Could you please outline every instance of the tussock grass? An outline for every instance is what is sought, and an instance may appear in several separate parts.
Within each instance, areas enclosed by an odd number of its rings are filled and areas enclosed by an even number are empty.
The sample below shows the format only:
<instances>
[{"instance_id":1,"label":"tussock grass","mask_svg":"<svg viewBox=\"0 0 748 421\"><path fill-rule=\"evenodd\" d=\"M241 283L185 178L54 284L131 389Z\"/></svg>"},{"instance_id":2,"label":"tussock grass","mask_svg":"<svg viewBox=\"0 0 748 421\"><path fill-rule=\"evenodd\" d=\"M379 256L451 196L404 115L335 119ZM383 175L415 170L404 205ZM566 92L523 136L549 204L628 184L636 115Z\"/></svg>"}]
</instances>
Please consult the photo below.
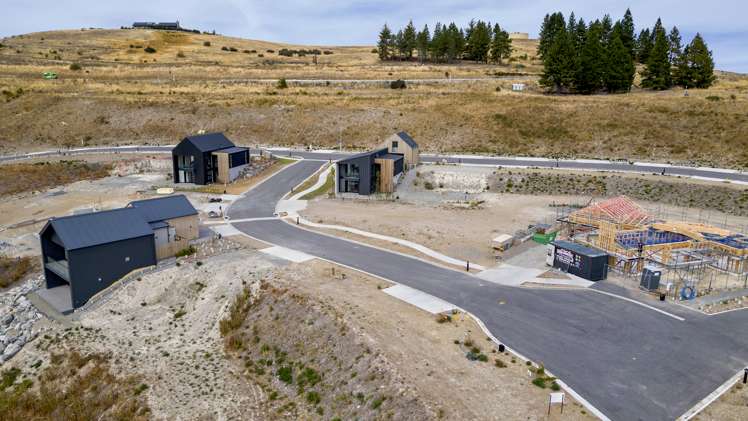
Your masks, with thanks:
<instances>
[{"instance_id":1,"label":"tussock grass","mask_svg":"<svg viewBox=\"0 0 748 421\"><path fill-rule=\"evenodd\" d=\"M13 258L4 256L0 256L0 288L5 288L22 279L30 272L34 269L34 260L30 257L25 257Z\"/></svg>"},{"instance_id":2,"label":"tussock grass","mask_svg":"<svg viewBox=\"0 0 748 421\"><path fill-rule=\"evenodd\" d=\"M0 180L4 180L0 185L0 196L20 193L30 191L35 191L83 180L92 180L108 176L111 169L111 164L93 163L88 163L81 161L61 161L59 162L46 162L31 164L24 163L16 164L0 165Z\"/></svg>"},{"instance_id":3,"label":"tussock grass","mask_svg":"<svg viewBox=\"0 0 748 421\"><path fill-rule=\"evenodd\" d=\"M0 419L9 421L36 420L94 420L98 419L119 420L148 420L150 411L143 393L148 387L138 381L137 377L119 377L113 374L106 356L98 354L82 355L75 350L65 354L56 354L52 356L50 365L44 369L38 379L32 380L26 377L17 369L4 370L0 387Z\"/></svg>"}]
</instances>

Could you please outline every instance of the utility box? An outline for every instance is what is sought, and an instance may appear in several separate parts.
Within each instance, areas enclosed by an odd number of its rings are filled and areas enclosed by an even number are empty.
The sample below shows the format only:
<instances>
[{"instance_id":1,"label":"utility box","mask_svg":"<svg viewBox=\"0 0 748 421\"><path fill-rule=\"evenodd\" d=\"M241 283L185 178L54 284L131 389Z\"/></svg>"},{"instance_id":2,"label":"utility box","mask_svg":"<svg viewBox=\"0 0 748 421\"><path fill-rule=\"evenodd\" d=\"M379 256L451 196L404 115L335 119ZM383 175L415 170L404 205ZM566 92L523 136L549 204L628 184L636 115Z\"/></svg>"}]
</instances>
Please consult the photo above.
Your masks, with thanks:
<instances>
[{"instance_id":1,"label":"utility box","mask_svg":"<svg viewBox=\"0 0 748 421\"><path fill-rule=\"evenodd\" d=\"M558 240L552 242L553 248L553 267L576 276L592 281L598 281L606 279L607 275L607 269L608 255L601 250L580 245L569 241Z\"/></svg>"},{"instance_id":2,"label":"utility box","mask_svg":"<svg viewBox=\"0 0 748 421\"><path fill-rule=\"evenodd\" d=\"M501 251L505 251L511 247L513 243L514 237L507 234L503 234L496 237L492 240L492 247L496 250Z\"/></svg>"},{"instance_id":3,"label":"utility box","mask_svg":"<svg viewBox=\"0 0 748 421\"><path fill-rule=\"evenodd\" d=\"M649 291L653 291L658 290L662 273L660 269L650 266L646 266L642 272L640 283L640 287Z\"/></svg>"}]
</instances>

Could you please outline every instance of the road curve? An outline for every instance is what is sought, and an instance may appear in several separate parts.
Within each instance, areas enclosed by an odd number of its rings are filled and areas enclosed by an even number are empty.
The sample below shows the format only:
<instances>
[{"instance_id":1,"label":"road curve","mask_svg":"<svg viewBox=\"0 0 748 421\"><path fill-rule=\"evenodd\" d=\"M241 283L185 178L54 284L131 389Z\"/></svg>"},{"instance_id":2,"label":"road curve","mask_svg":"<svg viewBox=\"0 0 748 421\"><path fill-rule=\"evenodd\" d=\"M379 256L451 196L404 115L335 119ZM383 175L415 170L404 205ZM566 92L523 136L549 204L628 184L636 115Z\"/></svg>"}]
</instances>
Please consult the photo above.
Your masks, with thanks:
<instances>
[{"instance_id":1,"label":"road curve","mask_svg":"<svg viewBox=\"0 0 748 421\"><path fill-rule=\"evenodd\" d=\"M709 317L694 312L673 310L686 320L681 321L624 300L587 290L581 291L511 288L486 282L468 274L434 265L417 259L303 229L279 220L264 220L232 223L237 229L259 240L297 250L410 286L450 302L476 315L497 338L532 360L540 362L611 419L630 420L662 420L675 419L701 400L748 363L748 311ZM316 171L324 162L301 161L288 167L248 192L228 210L231 220L266 216L270 205L263 202L281 198L285 193Z\"/></svg>"}]
</instances>

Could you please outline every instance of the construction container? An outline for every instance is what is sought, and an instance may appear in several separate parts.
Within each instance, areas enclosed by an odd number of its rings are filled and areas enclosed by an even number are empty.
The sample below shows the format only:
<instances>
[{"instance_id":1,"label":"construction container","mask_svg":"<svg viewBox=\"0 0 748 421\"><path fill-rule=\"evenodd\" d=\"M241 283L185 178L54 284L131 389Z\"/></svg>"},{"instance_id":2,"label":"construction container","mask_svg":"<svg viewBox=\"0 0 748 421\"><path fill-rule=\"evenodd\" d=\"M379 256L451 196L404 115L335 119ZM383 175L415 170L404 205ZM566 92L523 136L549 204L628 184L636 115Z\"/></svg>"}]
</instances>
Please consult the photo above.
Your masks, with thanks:
<instances>
[{"instance_id":1,"label":"construction container","mask_svg":"<svg viewBox=\"0 0 748 421\"><path fill-rule=\"evenodd\" d=\"M506 234L502 234L492 239L492 247L496 250L505 251L512 246L514 238L513 236Z\"/></svg>"},{"instance_id":2,"label":"construction container","mask_svg":"<svg viewBox=\"0 0 748 421\"><path fill-rule=\"evenodd\" d=\"M580 245L569 241L558 240L551 243L552 248L552 253L549 246L549 261L552 254L553 262L553 267L576 276L592 281L597 281L606 279L607 275L607 267L608 255L604 251L597 249Z\"/></svg>"}]
</instances>

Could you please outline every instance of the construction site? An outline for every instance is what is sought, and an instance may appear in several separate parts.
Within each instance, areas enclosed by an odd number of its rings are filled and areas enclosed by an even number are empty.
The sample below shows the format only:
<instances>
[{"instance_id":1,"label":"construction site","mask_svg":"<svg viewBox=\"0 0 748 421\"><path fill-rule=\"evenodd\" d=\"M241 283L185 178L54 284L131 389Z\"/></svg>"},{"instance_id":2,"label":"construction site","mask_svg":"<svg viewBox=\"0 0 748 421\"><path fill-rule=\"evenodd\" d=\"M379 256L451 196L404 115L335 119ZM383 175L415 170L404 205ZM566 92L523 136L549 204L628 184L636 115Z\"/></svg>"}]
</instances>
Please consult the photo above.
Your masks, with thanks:
<instances>
[{"instance_id":1,"label":"construction site","mask_svg":"<svg viewBox=\"0 0 748 421\"><path fill-rule=\"evenodd\" d=\"M581 209L567 209L559 212L558 221L561 225L563 233L575 242L603 250L608 254L609 272L637 279L641 288L667 294L673 297L686 300L718 290L745 288L748 281L748 235L704 221L679 220L650 211L627 197L619 197L593 202Z\"/></svg>"}]
</instances>

